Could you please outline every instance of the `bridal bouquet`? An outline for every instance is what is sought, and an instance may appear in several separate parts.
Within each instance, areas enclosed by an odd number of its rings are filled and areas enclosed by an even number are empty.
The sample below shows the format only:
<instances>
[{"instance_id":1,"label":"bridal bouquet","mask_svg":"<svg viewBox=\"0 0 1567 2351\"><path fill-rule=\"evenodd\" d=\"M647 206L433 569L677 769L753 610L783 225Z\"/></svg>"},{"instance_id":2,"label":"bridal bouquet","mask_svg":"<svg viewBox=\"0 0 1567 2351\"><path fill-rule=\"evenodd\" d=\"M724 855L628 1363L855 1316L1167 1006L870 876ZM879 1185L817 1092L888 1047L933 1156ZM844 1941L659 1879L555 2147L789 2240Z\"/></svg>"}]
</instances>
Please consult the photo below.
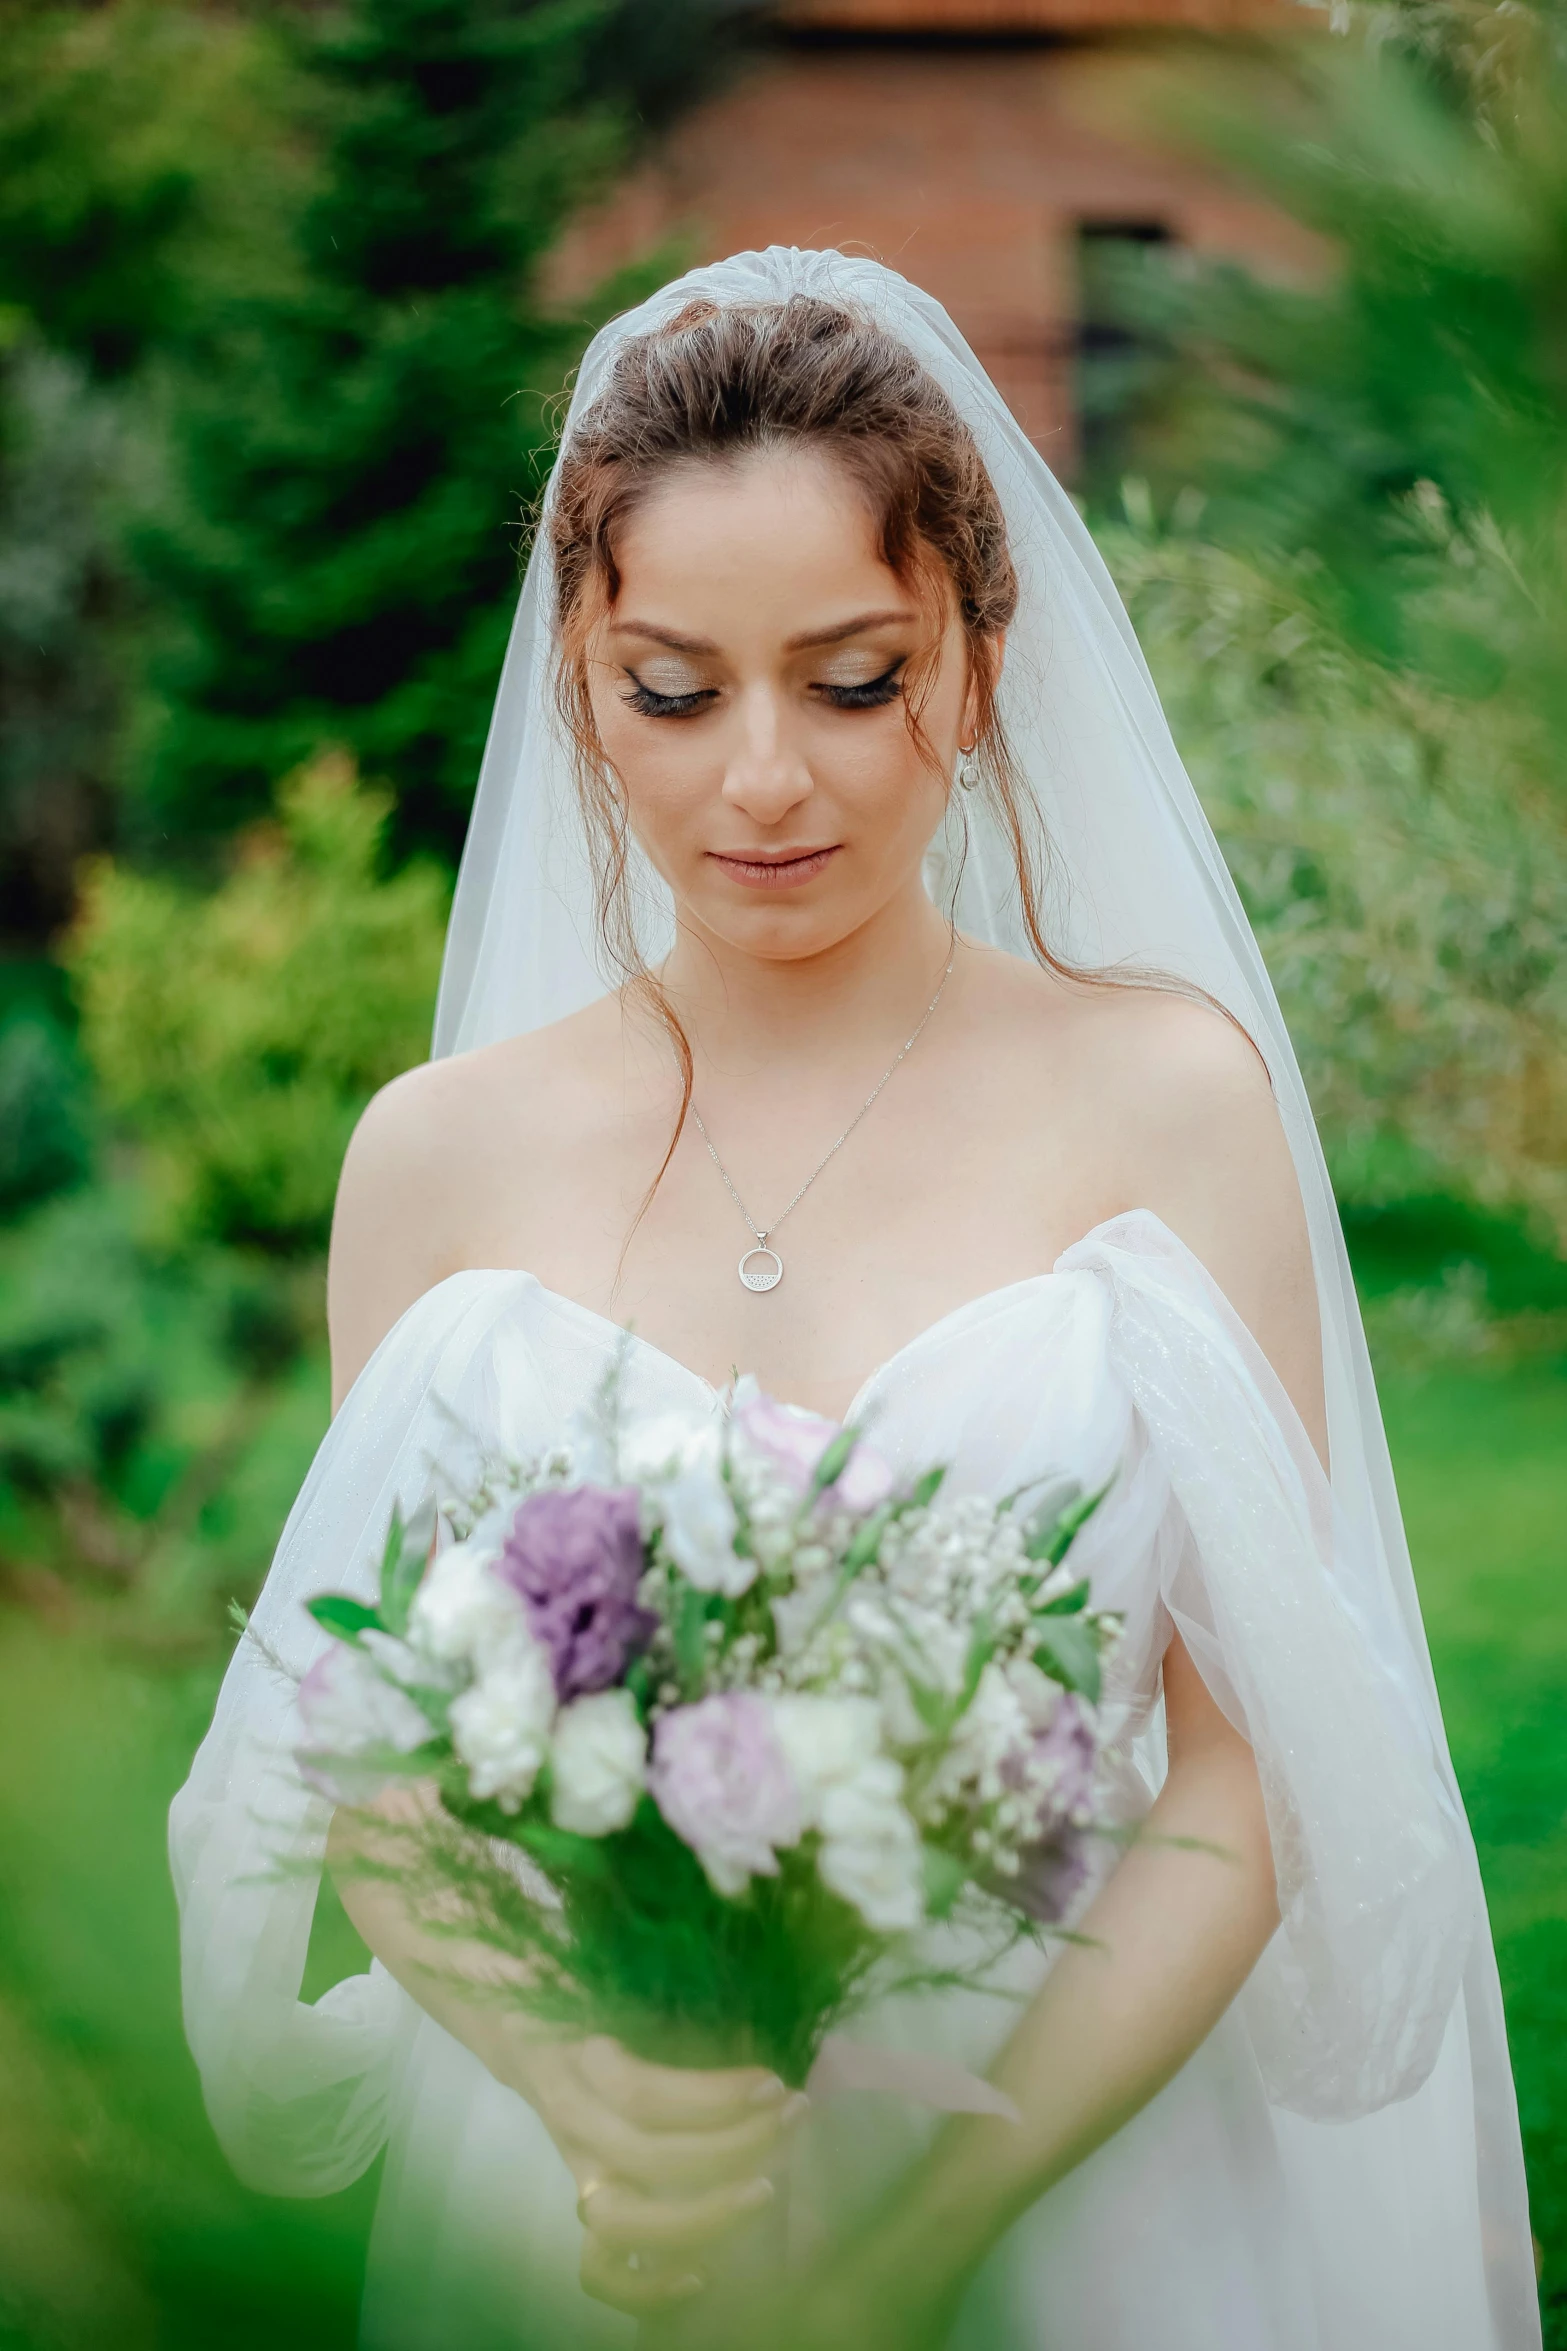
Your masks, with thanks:
<instances>
[{"instance_id":1,"label":"bridal bouquet","mask_svg":"<svg viewBox=\"0 0 1567 2351\"><path fill-rule=\"evenodd\" d=\"M945 1495L941 1467L903 1484L858 1432L777 1402L741 1379L719 1415L623 1422L613 1379L566 1449L488 1472L481 1490L391 1521L376 1605L324 1595L310 1609L335 1642L300 1684L301 1767L334 1801L366 1805L395 1779L434 1784L402 1833L395 1866L453 1927L524 1959L528 2009L568 2027L610 2032L643 2053L704 2052L804 2080L828 2026L903 1957L902 1983L954 1978L917 1970L915 1932L930 1922L979 1922L1004 1943L1060 1920L1083 1878L1098 1759L1101 1656L1117 1631L1066 1562L1072 1539L1100 1499L1069 1486L991 1500Z\"/></svg>"}]
</instances>

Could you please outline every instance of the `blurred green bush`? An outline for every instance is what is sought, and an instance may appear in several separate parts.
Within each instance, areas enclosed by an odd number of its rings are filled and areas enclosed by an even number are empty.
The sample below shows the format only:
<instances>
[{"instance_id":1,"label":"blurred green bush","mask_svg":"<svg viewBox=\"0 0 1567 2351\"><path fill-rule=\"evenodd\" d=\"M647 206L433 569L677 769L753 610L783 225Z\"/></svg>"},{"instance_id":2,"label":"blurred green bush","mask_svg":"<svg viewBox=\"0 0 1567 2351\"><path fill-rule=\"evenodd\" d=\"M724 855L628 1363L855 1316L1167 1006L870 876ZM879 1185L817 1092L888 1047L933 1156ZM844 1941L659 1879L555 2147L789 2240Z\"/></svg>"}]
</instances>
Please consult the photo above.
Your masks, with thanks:
<instances>
[{"instance_id":1,"label":"blurred green bush","mask_svg":"<svg viewBox=\"0 0 1567 2351\"><path fill-rule=\"evenodd\" d=\"M208 1640L228 1597L253 1591L320 1432L325 1406L321 1263L342 1149L370 1093L425 1052L446 915L446 874L418 861L389 876L381 866L389 798L359 785L345 756L326 754L281 786L276 819L241 838L229 876L210 893L104 862L89 875L67 957L81 1007L80 1049L57 1022L24 1005L0 1031L0 1112L9 1094L21 1111L0 1151L13 1222L0 1232L0 1561L23 1588L47 1593L64 1581L128 1598L143 1636ZM98 1110L115 1137L109 1180L81 1186L91 1136L81 1057L96 1076Z\"/></svg>"},{"instance_id":2,"label":"blurred green bush","mask_svg":"<svg viewBox=\"0 0 1567 2351\"><path fill-rule=\"evenodd\" d=\"M1129 484L1124 520L1101 533L1195 780L1258 935L1300 1056L1341 1204L1362 1209L1432 1194L1531 1213L1538 1231L1567 1256L1567 804L1538 773L1530 713L1440 690L1357 649L1323 617L1308 564L1217 547L1191 529L1158 525L1144 484Z\"/></svg>"},{"instance_id":3,"label":"blurred green bush","mask_svg":"<svg viewBox=\"0 0 1567 2351\"><path fill-rule=\"evenodd\" d=\"M74 1044L62 1023L45 1010L28 1007L11 1014L0 1026L0 1221L79 1182L89 1173L93 1158L87 1078Z\"/></svg>"},{"instance_id":4,"label":"blurred green bush","mask_svg":"<svg viewBox=\"0 0 1567 2351\"><path fill-rule=\"evenodd\" d=\"M391 798L358 786L346 755L322 755L280 787L276 820L244 835L228 876L210 893L103 861L88 871L65 959L81 1005L83 1043L109 1106L143 1147L147 1176L175 1234L295 1253L325 1247L339 1166L355 1119L377 1087L425 1055L449 898L446 873L422 860L387 875L380 864Z\"/></svg>"}]
</instances>

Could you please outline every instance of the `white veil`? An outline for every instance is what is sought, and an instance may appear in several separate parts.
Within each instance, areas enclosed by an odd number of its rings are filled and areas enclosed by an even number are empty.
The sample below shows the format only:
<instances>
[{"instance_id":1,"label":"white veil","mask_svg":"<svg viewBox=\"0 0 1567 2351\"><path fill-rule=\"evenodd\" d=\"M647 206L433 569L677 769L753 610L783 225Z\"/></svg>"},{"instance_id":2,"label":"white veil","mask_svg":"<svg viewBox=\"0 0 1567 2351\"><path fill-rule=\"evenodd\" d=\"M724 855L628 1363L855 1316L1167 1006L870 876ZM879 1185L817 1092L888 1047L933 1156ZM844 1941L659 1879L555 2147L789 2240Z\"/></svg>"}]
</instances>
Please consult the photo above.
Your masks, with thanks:
<instances>
[{"instance_id":1,"label":"white veil","mask_svg":"<svg viewBox=\"0 0 1567 2351\"><path fill-rule=\"evenodd\" d=\"M772 302L800 292L852 306L908 345L946 392L975 436L1003 505L1022 593L1008 641L1000 704L1007 735L1050 842L1044 925L1054 950L1076 965L1121 964L1195 983L1237 1016L1265 1057L1292 1152L1309 1225L1320 1307L1333 1497L1346 1537L1336 1548L1349 1602L1379 1658L1424 1715L1433 1770L1458 1805L1372 1373L1336 1207L1297 1060L1250 925L1177 751L1120 598L1079 516L938 303L877 263L832 252L771 248L693 271L599 333L584 359L566 423L567 437L604 385L622 344L700 296L722 303ZM459 879L434 1032L438 1056L485 1044L558 1019L602 993L610 981L597 958L590 863L551 689L549 556L542 536L521 593ZM1478 1930L1465 1982L1492 2300L1500 2341L1526 2341L1536 2324L1513 2089L1490 1937ZM955 910L965 933L1026 955L1008 841L975 793ZM643 868L644 949L655 957L670 934L668 899ZM940 866L953 845L938 840L932 855Z\"/></svg>"}]
</instances>

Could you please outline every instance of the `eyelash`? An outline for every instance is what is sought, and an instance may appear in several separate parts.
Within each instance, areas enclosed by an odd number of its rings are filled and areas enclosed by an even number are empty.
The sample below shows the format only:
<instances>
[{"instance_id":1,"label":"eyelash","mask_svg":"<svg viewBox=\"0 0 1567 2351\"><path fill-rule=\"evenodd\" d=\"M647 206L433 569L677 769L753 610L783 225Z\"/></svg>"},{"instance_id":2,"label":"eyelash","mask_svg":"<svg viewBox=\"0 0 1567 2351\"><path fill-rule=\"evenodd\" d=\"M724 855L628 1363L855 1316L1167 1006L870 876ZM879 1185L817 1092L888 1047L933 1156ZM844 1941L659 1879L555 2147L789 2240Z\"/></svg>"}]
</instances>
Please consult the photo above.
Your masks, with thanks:
<instances>
[{"instance_id":1,"label":"eyelash","mask_svg":"<svg viewBox=\"0 0 1567 2351\"><path fill-rule=\"evenodd\" d=\"M833 707L846 710L859 710L885 707L898 697L902 690L901 674L907 657L899 657L881 676L858 685L835 687L827 686L814 689L825 697Z\"/></svg>"},{"instance_id":2,"label":"eyelash","mask_svg":"<svg viewBox=\"0 0 1567 2351\"><path fill-rule=\"evenodd\" d=\"M880 677L852 686L819 686L812 689L835 708L855 711L885 707L898 697L902 690L901 675L907 657L900 657ZM687 695L668 696L657 693L628 670L632 688L622 699L641 715L654 718L678 718L694 715L715 698L716 689L702 689Z\"/></svg>"}]
</instances>

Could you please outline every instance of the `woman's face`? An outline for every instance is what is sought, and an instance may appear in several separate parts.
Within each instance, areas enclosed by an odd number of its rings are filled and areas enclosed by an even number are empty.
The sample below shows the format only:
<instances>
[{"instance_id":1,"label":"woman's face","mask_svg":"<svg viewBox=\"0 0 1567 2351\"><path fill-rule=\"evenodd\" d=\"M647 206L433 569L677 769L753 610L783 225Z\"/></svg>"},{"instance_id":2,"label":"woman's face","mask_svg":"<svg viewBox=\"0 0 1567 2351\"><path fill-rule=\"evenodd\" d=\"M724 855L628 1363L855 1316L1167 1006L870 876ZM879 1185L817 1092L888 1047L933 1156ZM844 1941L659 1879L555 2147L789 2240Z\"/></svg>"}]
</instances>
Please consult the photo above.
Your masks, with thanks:
<instances>
[{"instance_id":1,"label":"woman's face","mask_svg":"<svg viewBox=\"0 0 1567 2351\"><path fill-rule=\"evenodd\" d=\"M770 960L822 953L917 887L922 857L942 814L953 763L975 720L967 653L952 596L920 714L927 751L909 728L904 688L929 644L930 620L879 555L872 517L854 481L828 456L811 451L761 454L735 463L689 462L672 469L628 519L616 548L621 590L589 646L591 704L603 747L625 793L631 827L691 926L744 952Z\"/></svg>"}]
</instances>

